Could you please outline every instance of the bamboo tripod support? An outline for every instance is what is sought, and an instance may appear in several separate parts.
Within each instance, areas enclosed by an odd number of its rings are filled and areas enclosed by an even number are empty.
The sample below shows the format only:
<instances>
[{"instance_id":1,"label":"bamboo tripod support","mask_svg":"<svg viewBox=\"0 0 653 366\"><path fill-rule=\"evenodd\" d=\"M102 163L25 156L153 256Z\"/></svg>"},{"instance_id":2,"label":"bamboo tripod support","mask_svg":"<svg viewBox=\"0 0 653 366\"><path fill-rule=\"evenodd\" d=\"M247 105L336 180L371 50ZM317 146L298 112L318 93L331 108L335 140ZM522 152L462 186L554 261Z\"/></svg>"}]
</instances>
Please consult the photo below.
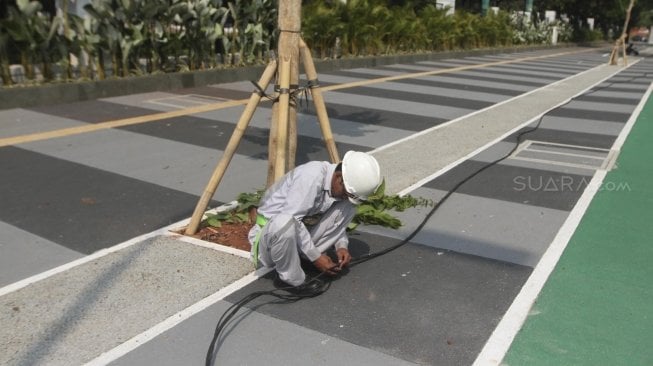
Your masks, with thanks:
<instances>
[{"instance_id":1,"label":"bamboo tripod support","mask_svg":"<svg viewBox=\"0 0 653 366\"><path fill-rule=\"evenodd\" d=\"M625 34L621 35L616 41L611 53L609 61L609 65L618 65L618 56L621 51L624 62L624 67L628 64L626 52L625 38Z\"/></svg>"},{"instance_id":2,"label":"bamboo tripod support","mask_svg":"<svg viewBox=\"0 0 653 366\"><path fill-rule=\"evenodd\" d=\"M290 85L291 63L289 58L285 58L279 62L271 61L263 72L258 84L263 91L267 88L278 69L279 78L278 112L276 118L273 114L270 129L271 141L274 137L276 145L267 158L272 164L275 180L283 176L286 172L289 160L294 164L294 149L289 149L290 142L289 136L293 133L289 128L289 112L291 100L290 95ZM260 101L264 94L256 89L252 94L238 122L225 150L196 206L190 221L185 231L185 235L192 235L196 233L202 218L224 175ZM317 75L310 51L304 42L300 37L299 47L303 62L318 120L331 161L335 163L340 160L332 133L322 93L317 81Z\"/></svg>"},{"instance_id":3,"label":"bamboo tripod support","mask_svg":"<svg viewBox=\"0 0 653 366\"><path fill-rule=\"evenodd\" d=\"M618 61L618 55L621 48L622 55L624 62L624 66L627 66L628 62L627 60L625 39L627 38L628 27L630 19L633 6L634 6L635 0L630 0L629 7L628 5L626 16L622 33L620 37L616 41L611 53L609 60L609 65L617 65Z\"/></svg>"}]
</instances>

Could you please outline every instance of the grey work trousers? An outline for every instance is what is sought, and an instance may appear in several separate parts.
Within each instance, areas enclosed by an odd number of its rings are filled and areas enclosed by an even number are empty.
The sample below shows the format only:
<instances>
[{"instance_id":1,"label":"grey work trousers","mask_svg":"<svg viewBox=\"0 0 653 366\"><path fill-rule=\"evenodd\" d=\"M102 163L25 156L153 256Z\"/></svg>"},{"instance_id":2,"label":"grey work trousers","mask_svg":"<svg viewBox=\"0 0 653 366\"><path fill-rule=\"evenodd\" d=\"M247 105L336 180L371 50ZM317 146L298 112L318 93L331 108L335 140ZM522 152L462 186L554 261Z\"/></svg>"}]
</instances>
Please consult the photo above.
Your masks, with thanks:
<instances>
[{"instance_id":1,"label":"grey work trousers","mask_svg":"<svg viewBox=\"0 0 653 366\"><path fill-rule=\"evenodd\" d=\"M300 255L310 260L314 260L317 258L308 258L303 252L308 244L302 240L302 232L304 224L296 220L292 215L284 214L278 214L271 218L263 228L254 229L249 232L250 242L261 229L258 250L258 259L262 266L274 268L284 282L294 286L302 284L305 279L305 274L301 267ZM350 203L342 201L334 204L325 212L316 224L307 229L314 246L322 253L332 246L339 242L338 247L347 247L346 228L357 210Z\"/></svg>"}]
</instances>

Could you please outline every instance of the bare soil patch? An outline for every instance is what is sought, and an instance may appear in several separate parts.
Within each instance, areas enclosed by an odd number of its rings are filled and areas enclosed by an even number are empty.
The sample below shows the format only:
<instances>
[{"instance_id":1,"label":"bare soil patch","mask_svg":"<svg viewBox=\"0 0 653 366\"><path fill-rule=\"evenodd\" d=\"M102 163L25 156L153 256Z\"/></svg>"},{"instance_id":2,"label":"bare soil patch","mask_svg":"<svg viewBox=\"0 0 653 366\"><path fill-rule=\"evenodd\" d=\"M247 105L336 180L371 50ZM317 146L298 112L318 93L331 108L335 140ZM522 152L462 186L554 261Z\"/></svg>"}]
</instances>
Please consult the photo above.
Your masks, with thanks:
<instances>
[{"instance_id":1,"label":"bare soil patch","mask_svg":"<svg viewBox=\"0 0 653 366\"><path fill-rule=\"evenodd\" d=\"M196 234L190 236L201 240L246 251L250 251L251 246L248 240L248 232L252 226L252 222L241 222L237 223L224 223L219 227L215 227L207 226L199 228ZM183 229L177 232L182 235L186 235Z\"/></svg>"}]
</instances>

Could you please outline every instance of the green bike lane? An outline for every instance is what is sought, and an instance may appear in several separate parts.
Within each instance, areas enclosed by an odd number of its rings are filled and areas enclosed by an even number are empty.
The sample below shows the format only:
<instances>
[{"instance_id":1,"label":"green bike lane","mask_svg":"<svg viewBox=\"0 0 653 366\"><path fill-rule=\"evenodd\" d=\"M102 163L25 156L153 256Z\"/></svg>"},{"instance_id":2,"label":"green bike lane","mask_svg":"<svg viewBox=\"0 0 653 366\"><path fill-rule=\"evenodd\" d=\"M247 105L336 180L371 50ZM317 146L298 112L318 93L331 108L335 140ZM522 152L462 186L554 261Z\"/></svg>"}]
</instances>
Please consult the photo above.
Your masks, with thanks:
<instances>
[{"instance_id":1,"label":"green bike lane","mask_svg":"<svg viewBox=\"0 0 653 366\"><path fill-rule=\"evenodd\" d=\"M507 366L522 365L653 365L653 342L650 335L653 325L653 288L650 283L653 278L653 267L650 262L653 257L653 226L651 222L653 203L653 167L650 159L653 155L653 98L649 97L623 146L613 170L609 171L531 310L523 326L515 338L502 363Z\"/></svg>"}]
</instances>

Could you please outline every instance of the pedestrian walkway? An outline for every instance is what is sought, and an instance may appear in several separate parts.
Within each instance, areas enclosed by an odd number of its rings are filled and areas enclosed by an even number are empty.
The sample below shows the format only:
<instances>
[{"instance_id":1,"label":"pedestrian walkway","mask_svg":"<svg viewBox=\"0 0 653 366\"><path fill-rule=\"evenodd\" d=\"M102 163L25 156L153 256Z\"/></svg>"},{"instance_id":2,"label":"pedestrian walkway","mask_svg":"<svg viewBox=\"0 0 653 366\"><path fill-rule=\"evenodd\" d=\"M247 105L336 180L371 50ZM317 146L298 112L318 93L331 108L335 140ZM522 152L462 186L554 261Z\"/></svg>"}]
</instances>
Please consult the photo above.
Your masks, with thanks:
<instances>
[{"instance_id":1,"label":"pedestrian walkway","mask_svg":"<svg viewBox=\"0 0 653 366\"><path fill-rule=\"evenodd\" d=\"M653 170L650 159L653 155L653 100L650 96L623 147L614 169L606 175L580 224L532 309L524 326L516 338L504 361L504 365L643 365L653 365L653 345L650 340L653 327L653 267L650 262L653 257L653 227L651 223L653 207Z\"/></svg>"},{"instance_id":2,"label":"pedestrian walkway","mask_svg":"<svg viewBox=\"0 0 653 366\"><path fill-rule=\"evenodd\" d=\"M326 294L292 304L276 304L261 298L240 311L219 343L216 364L322 365L333 364L378 365L471 365L504 320L511 321L510 310L548 256L550 245L587 206L590 181L609 169L614 152L651 85L653 65L648 59L632 59L630 67L606 66L606 50L573 48L491 55L336 71L321 74L330 119L339 150L371 151L379 160L391 190L438 200L472 173L474 178L458 188L410 242L391 253L352 268L334 281ZM0 181L0 295L4 307L0 308L0 364L182 365L202 363L217 320L228 307L252 291L272 289L272 281L262 273L254 273L245 253L181 237L168 230L183 227L209 177L253 87L247 81L192 89L140 94L62 105L0 111L0 164L6 173ZM239 192L257 190L265 179L270 103L265 102L258 109L212 205L232 200ZM405 225L399 230L363 226L351 235L350 248L354 258L395 244L414 230L424 218L427 207L398 214ZM327 158L313 108L299 110L297 163ZM516 135L537 126L518 145ZM22 269L31 257L39 259L28 269ZM204 108L188 108L188 104L209 103Z\"/></svg>"}]
</instances>

